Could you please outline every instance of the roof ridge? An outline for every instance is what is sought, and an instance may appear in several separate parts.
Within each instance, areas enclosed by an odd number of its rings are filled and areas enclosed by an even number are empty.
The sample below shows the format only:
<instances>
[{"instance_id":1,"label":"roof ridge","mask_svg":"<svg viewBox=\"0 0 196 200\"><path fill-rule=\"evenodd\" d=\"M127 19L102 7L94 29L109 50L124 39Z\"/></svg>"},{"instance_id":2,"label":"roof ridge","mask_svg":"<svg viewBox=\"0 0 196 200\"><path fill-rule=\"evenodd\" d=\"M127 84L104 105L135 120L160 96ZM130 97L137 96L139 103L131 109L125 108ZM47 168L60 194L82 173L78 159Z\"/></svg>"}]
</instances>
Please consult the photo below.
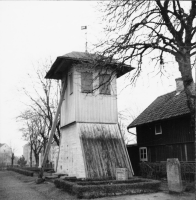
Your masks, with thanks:
<instances>
[{"instance_id":1,"label":"roof ridge","mask_svg":"<svg viewBox=\"0 0 196 200\"><path fill-rule=\"evenodd\" d=\"M176 91L173 91L165 94L158 97L142 112L140 114L133 122L129 124L128 128L134 127L143 124L161 120L166 119L180 115L182 115L190 113L190 111L186 103L186 97L185 92L184 90L177 95L176 96Z\"/></svg>"},{"instance_id":2,"label":"roof ridge","mask_svg":"<svg viewBox=\"0 0 196 200\"><path fill-rule=\"evenodd\" d=\"M170 94L174 92L176 92L176 90L169 92L165 94L158 96L157 98Z\"/></svg>"}]
</instances>

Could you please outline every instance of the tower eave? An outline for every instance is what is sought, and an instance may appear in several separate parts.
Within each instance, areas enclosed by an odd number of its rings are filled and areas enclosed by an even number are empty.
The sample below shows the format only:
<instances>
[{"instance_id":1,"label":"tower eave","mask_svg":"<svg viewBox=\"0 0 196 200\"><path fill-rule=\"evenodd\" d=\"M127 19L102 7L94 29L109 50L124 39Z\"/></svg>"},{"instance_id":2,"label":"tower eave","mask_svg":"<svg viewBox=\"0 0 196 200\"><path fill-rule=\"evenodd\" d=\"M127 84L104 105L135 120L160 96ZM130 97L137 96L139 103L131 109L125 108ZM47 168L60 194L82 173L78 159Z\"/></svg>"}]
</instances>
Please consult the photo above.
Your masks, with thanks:
<instances>
[{"instance_id":1,"label":"tower eave","mask_svg":"<svg viewBox=\"0 0 196 200\"><path fill-rule=\"evenodd\" d=\"M47 79L58 79L56 80L62 79L63 75L67 72L65 71L69 71L70 67L74 64L85 63L90 63L91 59L92 59L91 56L88 60L88 58L85 54L86 53L80 53L78 52L77 54L70 53L63 56L59 56L55 61L48 72L47 73L45 77ZM115 62L114 62L106 64L109 66L115 70L116 70L117 74L117 78L118 78L129 72L134 69L134 68L129 65L124 65L126 64L121 65L121 63ZM84 55L82 56L78 56L79 54ZM78 55L76 56L74 55ZM71 55L73 56L70 56ZM85 58L84 56L85 55Z\"/></svg>"}]
</instances>

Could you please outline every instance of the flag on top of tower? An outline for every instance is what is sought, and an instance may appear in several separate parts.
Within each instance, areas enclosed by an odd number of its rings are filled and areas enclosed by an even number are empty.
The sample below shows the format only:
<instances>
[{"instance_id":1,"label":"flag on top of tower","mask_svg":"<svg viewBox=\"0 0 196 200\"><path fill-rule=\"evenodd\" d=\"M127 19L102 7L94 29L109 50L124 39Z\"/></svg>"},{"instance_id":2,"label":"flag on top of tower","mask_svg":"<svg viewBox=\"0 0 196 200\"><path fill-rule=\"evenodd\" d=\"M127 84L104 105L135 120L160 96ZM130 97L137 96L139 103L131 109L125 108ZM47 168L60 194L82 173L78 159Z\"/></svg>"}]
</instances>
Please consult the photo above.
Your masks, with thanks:
<instances>
[{"instance_id":1,"label":"flag on top of tower","mask_svg":"<svg viewBox=\"0 0 196 200\"><path fill-rule=\"evenodd\" d=\"M87 29L87 26L81 26L81 30Z\"/></svg>"}]
</instances>

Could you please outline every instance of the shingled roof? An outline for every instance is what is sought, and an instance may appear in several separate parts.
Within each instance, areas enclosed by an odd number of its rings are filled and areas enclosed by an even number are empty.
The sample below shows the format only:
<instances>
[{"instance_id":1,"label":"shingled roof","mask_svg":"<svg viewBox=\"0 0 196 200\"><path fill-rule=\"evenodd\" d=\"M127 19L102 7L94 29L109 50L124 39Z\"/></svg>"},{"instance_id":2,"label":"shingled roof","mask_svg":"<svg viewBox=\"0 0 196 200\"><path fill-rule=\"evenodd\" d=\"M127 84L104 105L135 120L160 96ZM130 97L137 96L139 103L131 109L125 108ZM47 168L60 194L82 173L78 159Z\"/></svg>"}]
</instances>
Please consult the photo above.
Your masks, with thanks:
<instances>
[{"instance_id":1,"label":"shingled roof","mask_svg":"<svg viewBox=\"0 0 196 200\"><path fill-rule=\"evenodd\" d=\"M70 67L74 64L83 63L81 62L88 63L89 63L93 61L95 62L100 60L100 59L97 54L92 54L84 52L78 52L74 51L61 56L57 57L51 68L47 73L45 77L45 78L52 79L62 79L64 72L68 71ZM134 69L134 68L129 65L122 64L121 66L119 65L122 63L117 62L114 60L110 61L112 62L108 62L108 65L116 69L117 73L117 78ZM103 60L105 59L107 62L107 58L104 58ZM121 67L115 67L118 66L119 66Z\"/></svg>"},{"instance_id":2,"label":"shingled roof","mask_svg":"<svg viewBox=\"0 0 196 200\"><path fill-rule=\"evenodd\" d=\"M187 98L184 90L180 94L176 95L176 91L174 91L161 96L160 96L156 99L130 124L127 128L130 128L135 127L139 125L145 124L156 121L167 119L183 115L191 113L187 105Z\"/></svg>"}]
</instances>

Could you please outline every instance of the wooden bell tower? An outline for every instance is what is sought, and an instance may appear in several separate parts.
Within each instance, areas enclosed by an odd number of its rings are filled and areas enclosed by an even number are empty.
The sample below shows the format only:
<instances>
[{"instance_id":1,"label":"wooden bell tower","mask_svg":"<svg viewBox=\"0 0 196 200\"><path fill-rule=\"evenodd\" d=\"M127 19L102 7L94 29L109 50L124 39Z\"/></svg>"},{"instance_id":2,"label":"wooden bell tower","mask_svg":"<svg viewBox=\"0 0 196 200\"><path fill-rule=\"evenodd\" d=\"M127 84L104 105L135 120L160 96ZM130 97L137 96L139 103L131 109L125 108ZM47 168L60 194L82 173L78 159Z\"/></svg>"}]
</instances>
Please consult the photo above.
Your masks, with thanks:
<instances>
[{"instance_id":1,"label":"wooden bell tower","mask_svg":"<svg viewBox=\"0 0 196 200\"><path fill-rule=\"evenodd\" d=\"M79 52L71 52L57 58L48 72L45 78L56 79L61 79L62 83L67 85L61 108L61 129L60 148L57 171L59 173L63 173L80 178L102 178L115 177L116 168L127 168L129 173L129 178L133 175L131 165L124 142L122 138L118 123L117 101L116 80L117 78L132 70L133 68L127 65L118 68L116 63L105 66L100 66L95 67L93 63L95 56L91 54Z\"/></svg>"}]
</instances>

